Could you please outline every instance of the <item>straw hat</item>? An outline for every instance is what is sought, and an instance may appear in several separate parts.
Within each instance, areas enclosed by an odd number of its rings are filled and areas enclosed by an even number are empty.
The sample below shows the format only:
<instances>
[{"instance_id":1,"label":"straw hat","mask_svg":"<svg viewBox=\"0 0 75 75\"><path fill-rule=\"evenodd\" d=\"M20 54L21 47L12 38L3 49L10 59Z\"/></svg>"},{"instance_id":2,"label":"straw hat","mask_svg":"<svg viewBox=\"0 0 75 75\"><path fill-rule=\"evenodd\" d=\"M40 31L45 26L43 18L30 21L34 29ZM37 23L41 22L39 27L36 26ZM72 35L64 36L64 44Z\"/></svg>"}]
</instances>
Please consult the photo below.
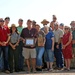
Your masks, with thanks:
<instances>
[{"instance_id":1,"label":"straw hat","mask_svg":"<svg viewBox=\"0 0 75 75\"><path fill-rule=\"evenodd\" d=\"M48 22L45 18L41 23L44 25L46 25L50 22L49 21Z\"/></svg>"},{"instance_id":2,"label":"straw hat","mask_svg":"<svg viewBox=\"0 0 75 75\"><path fill-rule=\"evenodd\" d=\"M11 27L16 27L16 25L15 24L11 24Z\"/></svg>"}]
</instances>

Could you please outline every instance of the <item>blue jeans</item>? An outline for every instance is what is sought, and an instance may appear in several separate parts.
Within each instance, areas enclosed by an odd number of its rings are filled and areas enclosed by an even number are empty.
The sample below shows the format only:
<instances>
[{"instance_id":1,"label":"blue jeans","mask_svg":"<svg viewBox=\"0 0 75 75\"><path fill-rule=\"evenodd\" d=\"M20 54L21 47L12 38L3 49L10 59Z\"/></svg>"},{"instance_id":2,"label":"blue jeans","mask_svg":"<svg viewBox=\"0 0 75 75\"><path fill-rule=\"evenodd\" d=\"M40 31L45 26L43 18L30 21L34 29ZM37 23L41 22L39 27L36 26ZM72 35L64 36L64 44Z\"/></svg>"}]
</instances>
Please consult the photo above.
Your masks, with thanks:
<instances>
[{"instance_id":1,"label":"blue jeans","mask_svg":"<svg viewBox=\"0 0 75 75\"><path fill-rule=\"evenodd\" d=\"M50 49L46 49L45 52L45 61L48 62L54 62L54 51L53 51Z\"/></svg>"},{"instance_id":2,"label":"blue jeans","mask_svg":"<svg viewBox=\"0 0 75 75\"><path fill-rule=\"evenodd\" d=\"M19 69L23 69L24 65L23 67L24 62L24 58L22 54L23 48L23 43L24 42L20 41L19 46Z\"/></svg>"},{"instance_id":3,"label":"blue jeans","mask_svg":"<svg viewBox=\"0 0 75 75\"><path fill-rule=\"evenodd\" d=\"M3 70L4 66L4 65L3 62L4 64L3 59L3 52L1 51L1 47L0 50L0 70Z\"/></svg>"},{"instance_id":4,"label":"blue jeans","mask_svg":"<svg viewBox=\"0 0 75 75\"><path fill-rule=\"evenodd\" d=\"M3 57L4 65L4 70L8 70L9 69L8 60L8 46L0 46L0 52L3 53Z\"/></svg>"},{"instance_id":5,"label":"blue jeans","mask_svg":"<svg viewBox=\"0 0 75 75\"><path fill-rule=\"evenodd\" d=\"M36 55L37 53L36 60L36 65L38 66L42 66L42 57L44 53L44 47L36 47Z\"/></svg>"},{"instance_id":6,"label":"blue jeans","mask_svg":"<svg viewBox=\"0 0 75 75\"><path fill-rule=\"evenodd\" d=\"M57 42L56 44L55 42L54 53L56 60L56 64L58 68L63 68L64 64L64 61L62 51L61 47L62 47L60 43L59 45L59 49L56 48Z\"/></svg>"}]
</instances>

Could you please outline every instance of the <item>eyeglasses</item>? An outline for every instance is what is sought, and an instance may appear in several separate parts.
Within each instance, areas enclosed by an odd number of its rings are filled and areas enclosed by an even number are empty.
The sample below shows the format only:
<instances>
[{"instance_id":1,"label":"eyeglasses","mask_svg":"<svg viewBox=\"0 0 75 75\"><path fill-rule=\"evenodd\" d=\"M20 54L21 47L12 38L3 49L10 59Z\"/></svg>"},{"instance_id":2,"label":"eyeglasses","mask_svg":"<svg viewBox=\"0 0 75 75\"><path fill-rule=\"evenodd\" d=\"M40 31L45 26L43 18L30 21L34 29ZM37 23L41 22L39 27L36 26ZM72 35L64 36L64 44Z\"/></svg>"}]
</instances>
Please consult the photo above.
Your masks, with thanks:
<instances>
[{"instance_id":1,"label":"eyeglasses","mask_svg":"<svg viewBox=\"0 0 75 75\"><path fill-rule=\"evenodd\" d=\"M4 20L0 20L0 22L4 22Z\"/></svg>"}]
</instances>

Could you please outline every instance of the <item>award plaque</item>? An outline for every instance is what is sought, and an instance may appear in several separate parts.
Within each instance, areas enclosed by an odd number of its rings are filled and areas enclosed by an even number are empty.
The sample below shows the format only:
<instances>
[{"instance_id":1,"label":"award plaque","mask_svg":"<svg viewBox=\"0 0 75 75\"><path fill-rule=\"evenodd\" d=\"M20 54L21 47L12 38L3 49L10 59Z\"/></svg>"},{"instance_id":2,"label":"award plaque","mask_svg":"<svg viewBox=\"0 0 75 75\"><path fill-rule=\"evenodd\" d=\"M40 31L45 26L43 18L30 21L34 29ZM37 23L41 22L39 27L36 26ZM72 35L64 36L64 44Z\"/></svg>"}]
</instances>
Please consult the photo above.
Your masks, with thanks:
<instances>
[{"instance_id":1,"label":"award plaque","mask_svg":"<svg viewBox=\"0 0 75 75\"><path fill-rule=\"evenodd\" d=\"M35 45L35 41L34 38L25 38L25 46L34 46Z\"/></svg>"},{"instance_id":2,"label":"award plaque","mask_svg":"<svg viewBox=\"0 0 75 75\"><path fill-rule=\"evenodd\" d=\"M38 46L44 46L44 38L42 37L38 37Z\"/></svg>"}]
</instances>

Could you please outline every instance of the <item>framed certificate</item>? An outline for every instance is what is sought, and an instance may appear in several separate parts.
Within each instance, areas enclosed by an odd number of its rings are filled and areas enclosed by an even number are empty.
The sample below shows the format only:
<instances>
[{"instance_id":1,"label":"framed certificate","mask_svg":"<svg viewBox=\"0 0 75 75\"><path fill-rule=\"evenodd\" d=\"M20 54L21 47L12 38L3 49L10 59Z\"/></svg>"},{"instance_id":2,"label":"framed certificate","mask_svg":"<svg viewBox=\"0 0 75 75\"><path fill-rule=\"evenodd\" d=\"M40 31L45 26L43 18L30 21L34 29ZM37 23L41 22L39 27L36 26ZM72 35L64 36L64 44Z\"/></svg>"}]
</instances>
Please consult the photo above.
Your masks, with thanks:
<instances>
[{"instance_id":1,"label":"framed certificate","mask_svg":"<svg viewBox=\"0 0 75 75\"><path fill-rule=\"evenodd\" d=\"M35 45L35 41L34 38L25 38L25 46L34 46Z\"/></svg>"}]
</instances>

